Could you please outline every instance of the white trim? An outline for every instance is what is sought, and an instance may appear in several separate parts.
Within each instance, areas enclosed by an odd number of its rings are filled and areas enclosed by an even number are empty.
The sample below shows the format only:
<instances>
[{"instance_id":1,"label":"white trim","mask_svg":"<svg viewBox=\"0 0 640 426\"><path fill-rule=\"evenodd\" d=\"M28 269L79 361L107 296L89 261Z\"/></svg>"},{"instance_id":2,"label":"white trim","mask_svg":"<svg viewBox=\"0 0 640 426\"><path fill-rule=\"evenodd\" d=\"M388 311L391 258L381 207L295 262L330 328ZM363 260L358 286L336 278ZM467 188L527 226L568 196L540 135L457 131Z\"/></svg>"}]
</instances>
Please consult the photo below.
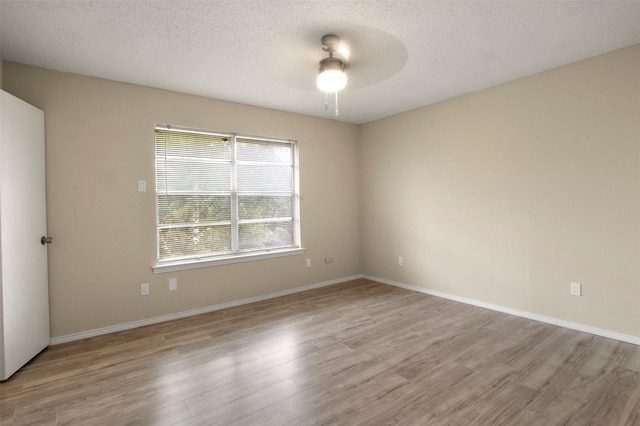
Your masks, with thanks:
<instances>
[{"instance_id":1,"label":"white trim","mask_svg":"<svg viewBox=\"0 0 640 426\"><path fill-rule=\"evenodd\" d=\"M398 287L417 292L451 300L517 316L570 329L576 330L637 345L640 345L640 337L629 335L576 323L563 320L516 309L506 307L450 294L421 287L406 284L378 277L363 275L364 278L374 281Z\"/></svg>"},{"instance_id":2,"label":"white trim","mask_svg":"<svg viewBox=\"0 0 640 426\"><path fill-rule=\"evenodd\" d=\"M207 267L236 263L268 259L289 256L304 254L305 248L295 248L293 249L287 249L275 250L270 252L250 253L237 255L223 256L215 258L201 259L192 259L181 261L161 263L151 267L154 274L170 272Z\"/></svg>"},{"instance_id":3,"label":"white trim","mask_svg":"<svg viewBox=\"0 0 640 426\"><path fill-rule=\"evenodd\" d=\"M335 279L271 293L237 300L176 313L105 327L52 338L50 344L55 345L106 334L173 320L197 315L214 311L265 300L305 291L337 284L352 280L358 279L364 277L361 275L355 275L351 276Z\"/></svg>"},{"instance_id":4,"label":"white trim","mask_svg":"<svg viewBox=\"0 0 640 426\"><path fill-rule=\"evenodd\" d=\"M640 337L633 336L571 322L476 300L398 282L378 277L360 274L307 285L281 291L223 303L161 316L71 334L52 338L49 344L56 345L82 339L182 318L274 298L323 287L361 278L365 278L377 282L409 290L480 307L495 311L575 330L638 345L640 345Z\"/></svg>"}]
</instances>

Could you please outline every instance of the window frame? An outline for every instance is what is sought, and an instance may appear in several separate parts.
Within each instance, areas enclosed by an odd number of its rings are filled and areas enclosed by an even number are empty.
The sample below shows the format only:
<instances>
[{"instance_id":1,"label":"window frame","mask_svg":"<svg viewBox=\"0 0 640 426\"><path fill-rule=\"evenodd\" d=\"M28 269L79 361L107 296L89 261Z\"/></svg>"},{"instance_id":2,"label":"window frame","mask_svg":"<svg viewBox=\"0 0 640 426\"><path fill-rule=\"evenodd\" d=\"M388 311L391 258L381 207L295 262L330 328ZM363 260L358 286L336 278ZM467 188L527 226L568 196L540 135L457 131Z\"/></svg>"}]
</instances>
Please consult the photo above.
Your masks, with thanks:
<instances>
[{"instance_id":1,"label":"window frame","mask_svg":"<svg viewBox=\"0 0 640 426\"><path fill-rule=\"evenodd\" d=\"M154 128L154 199L156 211L155 225L156 241L156 264L152 267L153 273L159 273L214 266L281 257L303 254L305 250L301 243L299 164L298 142L296 140L256 136L237 133L213 131L162 124L156 124ZM235 216L232 212L231 225L232 238L237 242L239 227L241 223L238 217L237 206L238 193L237 188L237 164L243 164L235 159L237 139L247 139L261 142L282 143L290 146L292 153L292 193L293 197L292 218L293 245L288 247L251 251L237 251L229 253L194 255L183 258L160 259L160 228L159 196L157 178L158 172L156 148L157 144L156 130L183 132L216 136L228 137L231 142L231 158L230 162L232 175L229 196L236 201Z\"/></svg>"}]
</instances>

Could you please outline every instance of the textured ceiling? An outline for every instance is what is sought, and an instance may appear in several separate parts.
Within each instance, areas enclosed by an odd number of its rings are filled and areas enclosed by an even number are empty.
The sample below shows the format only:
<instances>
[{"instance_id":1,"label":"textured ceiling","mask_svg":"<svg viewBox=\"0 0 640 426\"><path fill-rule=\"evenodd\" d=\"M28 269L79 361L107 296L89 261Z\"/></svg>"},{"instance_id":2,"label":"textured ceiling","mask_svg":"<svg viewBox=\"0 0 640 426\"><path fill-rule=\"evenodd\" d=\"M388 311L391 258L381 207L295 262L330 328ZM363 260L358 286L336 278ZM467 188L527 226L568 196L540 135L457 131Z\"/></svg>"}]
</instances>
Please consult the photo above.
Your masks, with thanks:
<instances>
[{"instance_id":1,"label":"textured ceiling","mask_svg":"<svg viewBox=\"0 0 640 426\"><path fill-rule=\"evenodd\" d=\"M349 84L339 97L341 122L363 123L488 87L640 42L640 1L410 1L212 0L207 1L187 0L0 0L0 53L4 60L64 71L333 119L333 112L324 110L324 95L315 88L318 61L327 55L320 49L320 36L331 32L340 36L351 50L348 72Z\"/></svg>"}]
</instances>

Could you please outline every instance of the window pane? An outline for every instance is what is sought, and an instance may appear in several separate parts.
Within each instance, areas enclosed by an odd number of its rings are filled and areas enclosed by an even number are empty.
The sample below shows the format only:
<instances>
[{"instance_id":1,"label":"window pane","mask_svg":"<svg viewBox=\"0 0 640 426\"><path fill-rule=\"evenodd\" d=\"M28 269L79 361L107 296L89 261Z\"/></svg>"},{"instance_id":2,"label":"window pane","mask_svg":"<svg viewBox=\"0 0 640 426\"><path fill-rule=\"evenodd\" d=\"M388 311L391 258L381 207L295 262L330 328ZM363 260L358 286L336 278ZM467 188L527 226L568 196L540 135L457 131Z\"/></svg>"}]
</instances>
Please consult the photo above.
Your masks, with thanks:
<instances>
[{"instance_id":1,"label":"window pane","mask_svg":"<svg viewBox=\"0 0 640 426\"><path fill-rule=\"evenodd\" d=\"M219 225L221 226L191 227L164 229L159 229L159 255L161 259L216 253L227 252L231 251L231 225Z\"/></svg>"},{"instance_id":2,"label":"window pane","mask_svg":"<svg viewBox=\"0 0 640 426\"><path fill-rule=\"evenodd\" d=\"M231 142L228 136L209 135L196 133L156 130L156 157L174 156L183 157L213 159L229 161L231 157Z\"/></svg>"},{"instance_id":3,"label":"window pane","mask_svg":"<svg viewBox=\"0 0 640 426\"><path fill-rule=\"evenodd\" d=\"M289 196L241 196L238 197L238 216L240 220L269 218L288 217L293 217L293 197Z\"/></svg>"},{"instance_id":4,"label":"window pane","mask_svg":"<svg viewBox=\"0 0 640 426\"><path fill-rule=\"evenodd\" d=\"M299 221L295 217L297 197L294 192L296 171L294 163L295 143L262 140L250 136L239 137L232 134L210 134L206 131L177 128L167 130L157 127L156 132L156 198L159 260L173 260L237 254L242 252L294 247L297 241Z\"/></svg>"},{"instance_id":5,"label":"window pane","mask_svg":"<svg viewBox=\"0 0 640 426\"><path fill-rule=\"evenodd\" d=\"M222 221L231 221L230 204L230 196L192 195L171 195L167 196L158 194L158 224L198 223Z\"/></svg>"},{"instance_id":6,"label":"window pane","mask_svg":"<svg viewBox=\"0 0 640 426\"><path fill-rule=\"evenodd\" d=\"M237 164L237 187L239 192L292 192L293 188L293 170L291 166L247 164Z\"/></svg>"},{"instance_id":7,"label":"window pane","mask_svg":"<svg viewBox=\"0 0 640 426\"><path fill-rule=\"evenodd\" d=\"M238 161L264 162L271 163L276 163L288 165L292 165L292 150L290 144L274 142L250 140L238 137L237 140L236 153Z\"/></svg>"},{"instance_id":8,"label":"window pane","mask_svg":"<svg viewBox=\"0 0 640 426\"><path fill-rule=\"evenodd\" d=\"M226 192L230 191L231 187L231 168L230 164L218 163L212 163L182 160L167 160L165 165L164 159L157 159L156 187L158 192Z\"/></svg>"},{"instance_id":9,"label":"window pane","mask_svg":"<svg viewBox=\"0 0 640 426\"><path fill-rule=\"evenodd\" d=\"M293 246L293 226L292 222L274 222L270 223L239 224L239 249L245 251L274 248L289 247Z\"/></svg>"}]
</instances>

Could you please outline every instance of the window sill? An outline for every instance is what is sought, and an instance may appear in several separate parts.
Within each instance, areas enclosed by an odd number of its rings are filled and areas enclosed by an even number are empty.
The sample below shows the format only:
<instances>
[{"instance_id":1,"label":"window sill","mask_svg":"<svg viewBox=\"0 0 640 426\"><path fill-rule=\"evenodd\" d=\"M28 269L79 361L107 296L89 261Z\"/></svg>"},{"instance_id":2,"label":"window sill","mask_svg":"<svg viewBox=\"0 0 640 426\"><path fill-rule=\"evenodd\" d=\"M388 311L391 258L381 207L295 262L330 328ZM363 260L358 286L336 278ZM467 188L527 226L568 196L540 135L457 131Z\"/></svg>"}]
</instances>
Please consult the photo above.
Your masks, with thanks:
<instances>
[{"instance_id":1,"label":"window sill","mask_svg":"<svg viewBox=\"0 0 640 426\"><path fill-rule=\"evenodd\" d=\"M152 267L153 274L200 268L217 266L229 264L268 259L280 257L299 255L305 252L305 248L295 248L293 249L287 249L269 252L268 253L250 254L237 255L222 257L173 262L160 263Z\"/></svg>"}]
</instances>

